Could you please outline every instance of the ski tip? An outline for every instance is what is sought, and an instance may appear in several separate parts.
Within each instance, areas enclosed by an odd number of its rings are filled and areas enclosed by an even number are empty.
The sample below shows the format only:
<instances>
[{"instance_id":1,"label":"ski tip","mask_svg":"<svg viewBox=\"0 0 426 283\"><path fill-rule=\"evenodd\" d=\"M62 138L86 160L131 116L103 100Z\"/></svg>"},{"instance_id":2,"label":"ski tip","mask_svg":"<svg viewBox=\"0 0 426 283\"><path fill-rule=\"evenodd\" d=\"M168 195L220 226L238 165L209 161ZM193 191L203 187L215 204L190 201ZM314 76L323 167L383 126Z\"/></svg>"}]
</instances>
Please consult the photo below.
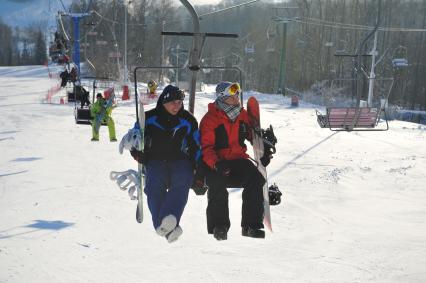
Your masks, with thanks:
<instances>
[{"instance_id":1,"label":"ski tip","mask_svg":"<svg viewBox=\"0 0 426 283\"><path fill-rule=\"evenodd\" d=\"M143 221L143 220L140 216L136 216L136 220L138 223L142 223Z\"/></svg>"},{"instance_id":2,"label":"ski tip","mask_svg":"<svg viewBox=\"0 0 426 283\"><path fill-rule=\"evenodd\" d=\"M139 212L139 206L137 206L136 213L136 220L138 223L142 223L143 221L143 214L142 216Z\"/></svg>"}]
</instances>

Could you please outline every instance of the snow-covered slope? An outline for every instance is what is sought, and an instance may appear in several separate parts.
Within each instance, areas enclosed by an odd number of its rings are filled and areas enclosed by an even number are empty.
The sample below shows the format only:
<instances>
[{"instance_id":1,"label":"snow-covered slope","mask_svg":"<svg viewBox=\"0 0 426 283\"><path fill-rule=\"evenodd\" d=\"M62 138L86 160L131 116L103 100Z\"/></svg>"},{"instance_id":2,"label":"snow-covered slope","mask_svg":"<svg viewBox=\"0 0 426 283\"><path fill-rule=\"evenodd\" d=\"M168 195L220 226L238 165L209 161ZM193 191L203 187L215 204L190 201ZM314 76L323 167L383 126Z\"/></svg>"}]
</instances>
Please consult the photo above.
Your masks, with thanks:
<instances>
[{"instance_id":1,"label":"snow-covered slope","mask_svg":"<svg viewBox=\"0 0 426 283\"><path fill-rule=\"evenodd\" d=\"M273 124L279 141L276 155L269 167L270 182L276 182L284 193L282 205L271 208L274 233L268 233L265 240L244 238L240 234L241 191L233 189L230 195L231 230L227 241L217 242L206 230L205 216L206 196L195 196L192 191L181 224L185 233L177 243L169 244L154 233L147 210L145 223L139 225L135 220L135 203L108 178L110 170L121 171L137 167L129 154L119 155L118 144L108 142L106 127L101 128L100 143L91 143L91 126L74 124L73 105L45 104L41 102L52 84L44 67L0 67L0 247L0 282L377 282L426 282L426 189L426 168L425 127L405 122L391 122L388 132L332 132L317 126L314 108L302 103L300 108L288 108L289 101L279 96L256 94L261 103L263 126ZM133 125L135 118L133 104L120 103L113 113L119 138ZM196 117L200 119L213 98L213 93L199 93L196 102Z\"/></svg>"}]
</instances>

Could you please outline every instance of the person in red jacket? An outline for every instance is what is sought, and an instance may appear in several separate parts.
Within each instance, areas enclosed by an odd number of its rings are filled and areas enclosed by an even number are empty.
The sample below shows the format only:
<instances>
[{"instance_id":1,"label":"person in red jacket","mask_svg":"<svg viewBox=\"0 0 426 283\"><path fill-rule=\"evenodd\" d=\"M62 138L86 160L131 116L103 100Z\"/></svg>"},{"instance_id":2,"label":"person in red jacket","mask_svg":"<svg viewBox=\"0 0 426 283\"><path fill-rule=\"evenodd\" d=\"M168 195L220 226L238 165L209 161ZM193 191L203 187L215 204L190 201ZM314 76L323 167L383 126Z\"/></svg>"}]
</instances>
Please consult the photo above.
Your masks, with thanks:
<instances>
[{"instance_id":1,"label":"person in red jacket","mask_svg":"<svg viewBox=\"0 0 426 283\"><path fill-rule=\"evenodd\" d=\"M213 234L217 240L226 240L230 225L227 187L243 187L242 200L242 217L241 221L242 235L255 238L264 238L263 213L264 213L262 188L265 180L246 152L247 148L245 140L251 141L251 128L247 111L240 104L240 96L241 90L238 83L222 82L216 86L216 100L208 105L208 111L201 120L200 125L202 157L206 169L205 178L208 189L207 223L208 234Z\"/></svg>"}]
</instances>

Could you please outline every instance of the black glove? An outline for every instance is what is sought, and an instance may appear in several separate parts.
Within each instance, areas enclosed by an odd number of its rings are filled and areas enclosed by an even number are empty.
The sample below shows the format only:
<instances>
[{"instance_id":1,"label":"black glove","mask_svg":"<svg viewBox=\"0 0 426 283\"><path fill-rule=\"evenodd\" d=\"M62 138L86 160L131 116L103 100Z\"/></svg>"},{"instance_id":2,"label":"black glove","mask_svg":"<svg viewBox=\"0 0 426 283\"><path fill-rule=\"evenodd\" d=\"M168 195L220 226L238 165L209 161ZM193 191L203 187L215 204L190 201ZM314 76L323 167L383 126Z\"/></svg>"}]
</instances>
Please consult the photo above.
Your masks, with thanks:
<instances>
[{"instance_id":1,"label":"black glove","mask_svg":"<svg viewBox=\"0 0 426 283\"><path fill-rule=\"evenodd\" d=\"M260 157L261 164L265 167L266 167L269 165L271 158L272 160L272 154L271 156L265 155L261 158Z\"/></svg>"},{"instance_id":2,"label":"black glove","mask_svg":"<svg viewBox=\"0 0 426 283\"><path fill-rule=\"evenodd\" d=\"M274 152L273 152L272 148L265 143L264 144L264 154L260 159L261 162L264 167L266 167L268 166L270 162L273 157Z\"/></svg>"},{"instance_id":3,"label":"black glove","mask_svg":"<svg viewBox=\"0 0 426 283\"><path fill-rule=\"evenodd\" d=\"M231 171L231 169L229 165L229 161L225 160L221 160L221 161L216 162L215 166L215 170L222 175L227 177L228 176L230 175Z\"/></svg>"},{"instance_id":4,"label":"black glove","mask_svg":"<svg viewBox=\"0 0 426 283\"><path fill-rule=\"evenodd\" d=\"M130 151L131 155L138 163L143 164L146 162L146 158L145 154L141 151L139 151L132 147L132 149Z\"/></svg>"},{"instance_id":5,"label":"black glove","mask_svg":"<svg viewBox=\"0 0 426 283\"><path fill-rule=\"evenodd\" d=\"M206 192L208 188L204 181L204 178L203 180L199 179L194 179L194 184L193 182L192 188L196 195L204 195Z\"/></svg>"},{"instance_id":6,"label":"black glove","mask_svg":"<svg viewBox=\"0 0 426 283\"><path fill-rule=\"evenodd\" d=\"M204 195L206 192L208 188L206 184L205 183L206 174L209 170L208 166L204 163L202 159L201 159L197 162L196 167L192 188L194 191L196 195Z\"/></svg>"},{"instance_id":7,"label":"black glove","mask_svg":"<svg viewBox=\"0 0 426 283\"><path fill-rule=\"evenodd\" d=\"M271 125L266 130L262 130L262 136L264 148L264 154L260 159L261 162L264 167L267 167L276 152L275 144L277 143L277 139L273 131L273 129Z\"/></svg>"}]
</instances>

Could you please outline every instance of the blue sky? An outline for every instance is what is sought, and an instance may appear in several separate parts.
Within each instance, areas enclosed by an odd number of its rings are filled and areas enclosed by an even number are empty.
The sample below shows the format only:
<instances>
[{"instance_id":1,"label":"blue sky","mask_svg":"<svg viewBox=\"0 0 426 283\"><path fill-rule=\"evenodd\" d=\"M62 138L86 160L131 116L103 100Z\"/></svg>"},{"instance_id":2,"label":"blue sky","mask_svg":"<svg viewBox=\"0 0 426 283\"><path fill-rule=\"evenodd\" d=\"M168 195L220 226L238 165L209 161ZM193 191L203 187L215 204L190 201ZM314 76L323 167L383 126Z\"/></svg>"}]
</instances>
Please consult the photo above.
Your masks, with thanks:
<instances>
[{"instance_id":1,"label":"blue sky","mask_svg":"<svg viewBox=\"0 0 426 283\"><path fill-rule=\"evenodd\" d=\"M4 0L0 0L0 16L6 15L10 13L10 12L14 12L18 10L23 8L27 3L20 1ZM32 2L27 0L26 2Z\"/></svg>"}]
</instances>

